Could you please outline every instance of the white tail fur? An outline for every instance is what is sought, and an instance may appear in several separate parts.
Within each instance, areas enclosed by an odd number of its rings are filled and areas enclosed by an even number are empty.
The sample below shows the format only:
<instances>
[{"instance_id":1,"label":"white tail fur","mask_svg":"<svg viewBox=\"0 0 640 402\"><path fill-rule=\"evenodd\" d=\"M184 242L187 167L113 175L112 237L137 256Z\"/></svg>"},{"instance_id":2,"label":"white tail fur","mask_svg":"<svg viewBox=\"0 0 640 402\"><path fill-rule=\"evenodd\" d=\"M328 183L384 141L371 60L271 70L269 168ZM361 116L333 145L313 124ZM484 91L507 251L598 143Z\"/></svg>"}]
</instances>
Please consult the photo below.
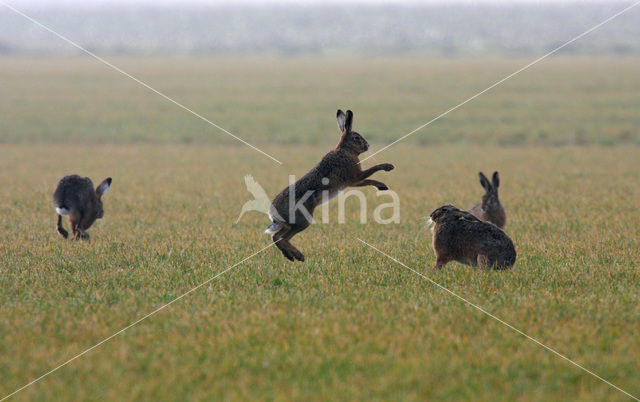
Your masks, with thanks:
<instances>
[{"instance_id":1,"label":"white tail fur","mask_svg":"<svg viewBox=\"0 0 640 402\"><path fill-rule=\"evenodd\" d=\"M264 233L267 234L272 234L278 232L283 226L283 224L278 222L275 222L271 224Z\"/></svg>"},{"instance_id":2,"label":"white tail fur","mask_svg":"<svg viewBox=\"0 0 640 402\"><path fill-rule=\"evenodd\" d=\"M63 207L55 207L57 214L62 215L67 215L71 212L69 210Z\"/></svg>"}]
</instances>

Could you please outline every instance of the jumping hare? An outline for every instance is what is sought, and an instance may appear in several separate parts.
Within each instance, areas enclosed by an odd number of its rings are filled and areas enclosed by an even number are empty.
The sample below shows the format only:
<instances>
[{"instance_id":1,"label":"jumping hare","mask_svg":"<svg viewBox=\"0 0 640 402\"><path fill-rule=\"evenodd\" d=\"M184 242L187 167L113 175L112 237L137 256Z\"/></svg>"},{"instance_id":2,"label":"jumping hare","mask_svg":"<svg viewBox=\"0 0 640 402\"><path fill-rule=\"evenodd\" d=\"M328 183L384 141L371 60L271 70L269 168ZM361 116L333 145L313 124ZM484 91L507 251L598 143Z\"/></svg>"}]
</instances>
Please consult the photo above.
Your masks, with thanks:
<instances>
[{"instance_id":1,"label":"jumping hare","mask_svg":"<svg viewBox=\"0 0 640 402\"><path fill-rule=\"evenodd\" d=\"M272 239L285 257L292 261L304 261L304 255L290 243L290 239L298 233L304 230L311 224L313 212L316 207L334 197L346 188L351 186L355 187L372 185L380 190L388 190L387 186L379 181L368 179L371 175L380 170L391 171L395 166L387 163L377 165L363 171L359 162L359 154L368 151L369 145L366 140L358 133L352 130L353 113L349 110L345 113L338 109L337 114L337 123L342 135L336 148L327 153L317 165L294 184L284 189L272 201L269 214L272 223L264 233L273 234Z\"/></svg>"},{"instance_id":2,"label":"jumping hare","mask_svg":"<svg viewBox=\"0 0 640 402\"><path fill-rule=\"evenodd\" d=\"M504 209L501 204L498 196L499 180L499 175L497 171L493 173L491 184L483 173L479 172L480 183L485 190L485 193L482 198L482 203L477 204L470 208L469 212L481 220L493 223L503 230L506 224L506 215Z\"/></svg>"},{"instance_id":3,"label":"jumping hare","mask_svg":"<svg viewBox=\"0 0 640 402\"><path fill-rule=\"evenodd\" d=\"M94 189L92 181L87 177L83 178L77 175L66 176L60 180L53 195L54 205L58 215L57 224L57 230L64 238L68 238L68 232L62 227L62 215L69 215L69 219L74 239L89 239L89 235L86 232L96 219L101 219L104 214L103 205L101 199L108 189L112 181L110 177L102 181L98 187Z\"/></svg>"},{"instance_id":4,"label":"jumping hare","mask_svg":"<svg viewBox=\"0 0 640 402\"><path fill-rule=\"evenodd\" d=\"M447 263L453 260L468 265L490 267L498 269L508 269L514 265L516 258L516 252L513 242L505 232L492 223L483 222L467 211L463 211L451 205L445 205L434 210L430 216L430 221L434 224L432 228L433 236L433 246L436 256L436 269L440 269Z\"/></svg>"}]
</instances>

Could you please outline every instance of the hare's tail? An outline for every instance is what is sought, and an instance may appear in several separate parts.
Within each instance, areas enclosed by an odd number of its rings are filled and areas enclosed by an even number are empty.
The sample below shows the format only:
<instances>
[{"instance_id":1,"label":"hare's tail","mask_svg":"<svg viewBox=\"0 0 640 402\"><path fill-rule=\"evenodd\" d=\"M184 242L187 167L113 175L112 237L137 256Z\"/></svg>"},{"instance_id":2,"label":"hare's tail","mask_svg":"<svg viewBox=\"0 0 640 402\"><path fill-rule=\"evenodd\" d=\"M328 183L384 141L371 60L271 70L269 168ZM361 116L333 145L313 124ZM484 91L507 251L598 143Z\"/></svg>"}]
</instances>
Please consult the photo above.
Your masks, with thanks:
<instances>
[{"instance_id":1,"label":"hare's tail","mask_svg":"<svg viewBox=\"0 0 640 402\"><path fill-rule=\"evenodd\" d=\"M268 227L264 233L267 234L273 234L279 232L285 225L284 223L279 220L281 219L277 219L273 216L272 211L268 212L269 217L272 222L272 224Z\"/></svg>"},{"instance_id":2,"label":"hare's tail","mask_svg":"<svg viewBox=\"0 0 640 402\"><path fill-rule=\"evenodd\" d=\"M59 207L57 207L55 208L58 215L65 216L63 215L68 215L70 212L70 210L63 206Z\"/></svg>"},{"instance_id":3,"label":"hare's tail","mask_svg":"<svg viewBox=\"0 0 640 402\"><path fill-rule=\"evenodd\" d=\"M278 222L273 222L266 230L264 233L267 234L271 234L275 233L279 231L283 228L284 225L282 223Z\"/></svg>"}]
</instances>

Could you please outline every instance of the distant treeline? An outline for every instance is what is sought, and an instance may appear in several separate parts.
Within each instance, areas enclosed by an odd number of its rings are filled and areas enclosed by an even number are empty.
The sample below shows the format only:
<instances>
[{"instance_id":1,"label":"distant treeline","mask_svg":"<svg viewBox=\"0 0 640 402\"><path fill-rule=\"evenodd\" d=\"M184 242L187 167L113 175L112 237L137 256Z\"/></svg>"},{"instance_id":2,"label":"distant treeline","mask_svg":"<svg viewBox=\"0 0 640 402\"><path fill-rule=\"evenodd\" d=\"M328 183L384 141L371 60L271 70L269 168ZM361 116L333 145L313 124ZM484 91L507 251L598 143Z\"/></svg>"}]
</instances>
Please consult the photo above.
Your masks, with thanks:
<instances>
[{"instance_id":1,"label":"distant treeline","mask_svg":"<svg viewBox=\"0 0 640 402\"><path fill-rule=\"evenodd\" d=\"M267 54L290 55L338 55L351 54L375 56L412 55L439 56L518 56L544 53L574 37L625 7L626 3L593 3L589 4L537 5L344 5L197 6L173 7L130 6L90 7L75 6L23 9L25 13L90 50L111 54ZM33 23L5 8L0 6L0 54L68 54L78 52L73 47ZM640 7L630 11L561 51L565 54L640 55Z\"/></svg>"}]
</instances>

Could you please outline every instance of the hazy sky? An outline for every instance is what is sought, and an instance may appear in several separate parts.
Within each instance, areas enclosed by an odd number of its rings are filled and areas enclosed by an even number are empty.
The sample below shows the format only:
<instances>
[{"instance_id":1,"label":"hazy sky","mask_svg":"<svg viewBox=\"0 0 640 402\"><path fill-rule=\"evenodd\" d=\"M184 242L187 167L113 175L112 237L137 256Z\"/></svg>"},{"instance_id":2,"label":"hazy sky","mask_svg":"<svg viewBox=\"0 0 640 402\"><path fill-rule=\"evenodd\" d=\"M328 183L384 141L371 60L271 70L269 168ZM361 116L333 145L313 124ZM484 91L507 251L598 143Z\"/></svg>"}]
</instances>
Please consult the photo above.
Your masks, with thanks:
<instances>
[{"instance_id":1,"label":"hazy sky","mask_svg":"<svg viewBox=\"0 0 640 402\"><path fill-rule=\"evenodd\" d=\"M233 4L270 4L285 3L308 4L316 4L331 3L335 4L356 3L383 4L449 4L453 3L464 4L502 4L525 3L531 4L572 3L629 3L629 1L611 0L332 0L328 1L318 0L3 0L16 7L23 6L43 6L66 5L80 4L87 5L134 4L151 5L149 4L164 5L174 5L195 4L210 5Z\"/></svg>"}]
</instances>

